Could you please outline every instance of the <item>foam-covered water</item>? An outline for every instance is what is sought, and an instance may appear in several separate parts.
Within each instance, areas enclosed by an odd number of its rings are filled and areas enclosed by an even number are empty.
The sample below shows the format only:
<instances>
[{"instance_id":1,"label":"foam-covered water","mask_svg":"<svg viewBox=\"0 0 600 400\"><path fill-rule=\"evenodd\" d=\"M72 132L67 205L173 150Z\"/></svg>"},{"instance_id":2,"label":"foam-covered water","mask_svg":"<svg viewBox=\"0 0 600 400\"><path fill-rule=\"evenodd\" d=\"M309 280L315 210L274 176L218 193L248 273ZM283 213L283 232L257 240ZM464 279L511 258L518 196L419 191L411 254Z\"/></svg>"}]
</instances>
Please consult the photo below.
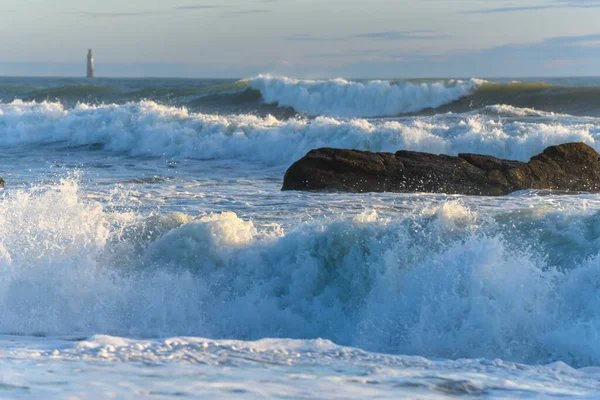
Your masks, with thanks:
<instances>
[{"instance_id":1,"label":"foam-covered water","mask_svg":"<svg viewBox=\"0 0 600 400\"><path fill-rule=\"evenodd\" d=\"M370 353L357 349L338 346L327 340L302 340L220 341L198 338L175 338L155 340L135 340L97 335L84 339L71 337L14 339L9 337L0 338L2 360L0 366L3 372L9 370L10 385L4 384L3 390L12 397L28 397L33 394L46 398L56 397L67 382L72 393L77 396L105 398L149 397L154 398L186 397L209 398L222 397L245 398L346 398L433 399L462 397L521 398L542 397L593 398L597 393L598 369L576 370L561 362L543 366L531 366L497 360L481 360L433 361L421 357L401 356Z\"/></svg>"},{"instance_id":2,"label":"foam-covered water","mask_svg":"<svg viewBox=\"0 0 600 400\"><path fill-rule=\"evenodd\" d=\"M597 397L599 392L600 282L600 197L594 194L563 195L545 191L527 191L496 198L429 194L359 194L280 192L284 169L311 149L324 146L383 151L407 149L449 154L476 152L525 161L548 145L581 140L598 149L599 122L596 118L499 104L458 112L385 118L341 117L333 110L359 110L361 102L388 93L382 104L415 88L444 88L461 83L356 83L345 81L313 82L261 77L250 82L276 92L291 91L294 108L311 103L316 116L240 112L219 114L153 99L99 102L29 99L23 96L0 103L0 175L6 182L0 201L0 396L36 398L170 396L228 397L435 398L467 395L498 398L531 397ZM333 91L314 104L295 95L306 90L311 93ZM199 81L194 86L173 88L178 94L207 89ZM169 92L169 82L149 81L144 84ZM141 90L110 81L117 91ZM330 102L336 92L344 100Z\"/></svg>"},{"instance_id":3,"label":"foam-covered water","mask_svg":"<svg viewBox=\"0 0 600 400\"><path fill-rule=\"evenodd\" d=\"M402 149L449 154L464 152L484 153L504 158L526 160L550 145L568 142L582 141L596 148L600 129L599 120L594 118L576 118L566 115L557 115L500 105L465 114L446 114L429 117L410 117L391 119L338 119L330 117L279 119L272 116L261 117L249 114L223 116L191 112L187 109L161 105L151 101L132 102L123 104L92 105L80 104L71 109L58 102L25 102L17 100L10 103L0 104L0 134L3 138L0 147L54 144L67 147L78 146L100 146L103 150L135 156L186 157L201 160L239 160L286 167L312 149L320 147L333 147L392 152ZM533 117L524 121L519 117Z\"/></svg>"}]
</instances>

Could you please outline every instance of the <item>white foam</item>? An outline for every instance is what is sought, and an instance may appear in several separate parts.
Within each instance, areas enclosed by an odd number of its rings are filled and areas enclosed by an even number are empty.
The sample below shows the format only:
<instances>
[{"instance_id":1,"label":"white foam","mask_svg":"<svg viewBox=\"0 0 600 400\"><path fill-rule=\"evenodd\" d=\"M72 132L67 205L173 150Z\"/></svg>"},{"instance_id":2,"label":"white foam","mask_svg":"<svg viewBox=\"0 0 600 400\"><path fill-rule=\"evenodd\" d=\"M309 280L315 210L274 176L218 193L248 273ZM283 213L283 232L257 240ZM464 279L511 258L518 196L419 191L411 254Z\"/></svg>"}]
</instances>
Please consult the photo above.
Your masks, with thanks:
<instances>
[{"instance_id":1,"label":"white foam","mask_svg":"<svg viewBox=\"0 0 600 400\"><path fill-rule=\"evenodd\" d=\"M470 94L485 81L471 79L467 81L453 80L445 82L410 83L411 82L393 83L387 81L353 82L342 79L337 79L321 81L307 80L300 80L284 77L275 77L268 75L259 75L251 80L251 87L260 91L264 100L268 103L292 108L298 112L314 116L325 115L343 117L367 117L390 116L418 111L429 108L436 108Z\"/></svg>"},{"instance_id":2,"label":"white foam","mask_svg":"<svg viewBox=\"0 0 600 400\"><path fill-rule=\"evenodd\" d=\"M596 118L590 117L573 117L567 114L558 113L539 110L532 108L524 108L503 104L498 104L496 105L491 105L484 108L485 111L496 114L509 117L539 117L544 118L565 117L578 118L581 120L591 119L592 120L597 120Z\"/></svg>"},{"instance_id":3,"label":"white foam","mask_svg":"<svg viewBox=\"0 0 600 400\"><path fill-rule=\"evenodd\" d=\"M597 393L597 371L591 368L576 370L560 362L539 367L496 360L431 360L422 357L400 356L366 352L355 348L339 346L327 340L265 339L258 341L221 340L187 337L149 340L131 339L102 335L95 335L87 338L65 337L29 338L0 336L0 372L2 376L1 393L16 397L32 397L48 399L82 398L86 399L193 396L204 398L270 397L344 399L380 398L385 399L408 398L437 399L464 396L502 398L541 397L593 398Z\"/></svg>"},{"instance_id":4,"label":"white foam","mask_svg":"<svg viewBox=\"0 0 600 400\"><path fill-rule=\"evenodd\" d=\"M600 298L597 294L599 242L597 228L600 214L583 210L506 213L498 216L483 215L460 200L430 202L395 217L379 218L375 212L366 212L353 219L319 220L297 226L288 232L277 230L261 231L253 223L230 212L201 215L194 219L180 214L146 218L130 213L106 212L98 203L80 198L76 181L69 180L47 189L12 190L3 196L0 212L0 242L3 248L0 263L0 332L27 334L75 334L88 332L149 337L184 335L223 338L261 339L266 337L321 338L374 351L451 358L483 358L542 363L561 360L575 366L600 365L597 337L600 333Z\"/></svg>"},{"instance_id":5,"label":"white foam","mask_svg":"<svg viewBox=\"0 0 600 400\"><path fill-rule=\"evenodd\" d=\"M250 161L286 167L312 149L320 147L332 147L394 152L403 149L454 155L461 152L482 153L510 159L527 160L550 145L568 142L581 141L599 149L600 126L596 120L571 118L540 122L506 121L479 115L454 115L393 120L370 120L362 119L340 120L328 117L319 117L313 120L295 119L282 121L270 116L263 118L250 115L222 116L193 113L183 108L168 107L149 101L119 105L92 105L80 104L71 110L58 103L15 102L0 105L0 146L36 145L48 143L62 143L67 146L102 144L106 150L134 155L144 155Z\"/></svg>"}]
</instances>

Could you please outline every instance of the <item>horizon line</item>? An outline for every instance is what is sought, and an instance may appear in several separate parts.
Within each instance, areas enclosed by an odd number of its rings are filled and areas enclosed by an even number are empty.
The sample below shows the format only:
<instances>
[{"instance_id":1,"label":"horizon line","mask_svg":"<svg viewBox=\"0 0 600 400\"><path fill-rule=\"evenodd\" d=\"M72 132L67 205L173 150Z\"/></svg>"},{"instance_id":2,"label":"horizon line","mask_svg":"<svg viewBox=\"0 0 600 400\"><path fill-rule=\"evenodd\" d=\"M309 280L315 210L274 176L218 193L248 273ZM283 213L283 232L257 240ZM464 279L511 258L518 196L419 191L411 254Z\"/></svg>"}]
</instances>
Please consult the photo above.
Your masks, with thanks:
<instances>
[{"instance_id":1,"label":"horizon line","mask_svg":"<svg viewBox=\"0 0 600 400\"><path fill-rule=\"evenodd\" d=\"M326 80L340 78L362 80L433 80L462 79L533 79L542 78L559 79L582 78L600 78L600 74L595 75L591 74L573 75L497 75L480 76L478 75L468 76L443 76L413 77L385 76L369 77L347 76L334 75L308 78L301 77L297 77L287 74L271 74L275 77L289 77L297 79L318 80ZM80 79L90 81L108 79L167 79L200 80L247 80L253 77L225 76L227 77L209 76L134 76L97 76L88 79L85 75L30 75L6 74L0 73L0 78L31 78L54 79Z\"/></svg>"}]
</instances>

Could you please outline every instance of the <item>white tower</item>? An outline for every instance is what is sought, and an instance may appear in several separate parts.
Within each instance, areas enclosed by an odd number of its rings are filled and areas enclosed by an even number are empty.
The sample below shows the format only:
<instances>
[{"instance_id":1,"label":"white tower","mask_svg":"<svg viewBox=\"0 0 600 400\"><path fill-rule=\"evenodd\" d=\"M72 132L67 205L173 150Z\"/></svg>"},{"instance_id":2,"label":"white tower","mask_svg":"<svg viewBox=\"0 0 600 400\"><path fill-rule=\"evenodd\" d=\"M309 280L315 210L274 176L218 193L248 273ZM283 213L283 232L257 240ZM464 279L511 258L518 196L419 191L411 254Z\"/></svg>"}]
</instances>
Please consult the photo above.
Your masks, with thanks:
<instances>
[{"instance_id":1,"label":"white tower","mask_svg":"<svg viewBox=\"0 0 600 400\"><path fill-rule=\"evenodd\" d=\"M87 78L94 78L94 62L92 54L92 49L90 49L88 50L87 59Z\"/></svg>"}]
</instances>

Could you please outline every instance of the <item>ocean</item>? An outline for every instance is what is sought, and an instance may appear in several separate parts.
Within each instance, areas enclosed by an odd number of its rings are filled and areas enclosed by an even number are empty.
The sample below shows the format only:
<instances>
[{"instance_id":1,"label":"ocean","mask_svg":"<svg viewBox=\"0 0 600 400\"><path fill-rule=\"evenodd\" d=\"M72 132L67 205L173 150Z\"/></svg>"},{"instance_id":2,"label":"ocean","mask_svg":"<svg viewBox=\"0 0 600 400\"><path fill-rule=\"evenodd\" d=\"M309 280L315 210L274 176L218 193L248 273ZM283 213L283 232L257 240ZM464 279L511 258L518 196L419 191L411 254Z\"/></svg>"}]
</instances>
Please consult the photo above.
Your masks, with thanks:
<instances>
[{"instance_id":1,"label":"ocean","mask_svg":"<svg viewBox=\"0 0 600 400\"><path fill-rule=\"evenodd\" d=\"M6 182L0 194L0 398L137 398L381 398L434 399L467 396L482 398L600 398L600 195L529 190L498 198L422 193L311 193L280 190L286 168L313 148L330 147L393 152L403 149L453 155L467 151L524 161L550 145L582 141L600 151L600 78L369 80L305 80L264 75L245 80L0 78L0 175Z\"/></svg>"}]
</instances>

